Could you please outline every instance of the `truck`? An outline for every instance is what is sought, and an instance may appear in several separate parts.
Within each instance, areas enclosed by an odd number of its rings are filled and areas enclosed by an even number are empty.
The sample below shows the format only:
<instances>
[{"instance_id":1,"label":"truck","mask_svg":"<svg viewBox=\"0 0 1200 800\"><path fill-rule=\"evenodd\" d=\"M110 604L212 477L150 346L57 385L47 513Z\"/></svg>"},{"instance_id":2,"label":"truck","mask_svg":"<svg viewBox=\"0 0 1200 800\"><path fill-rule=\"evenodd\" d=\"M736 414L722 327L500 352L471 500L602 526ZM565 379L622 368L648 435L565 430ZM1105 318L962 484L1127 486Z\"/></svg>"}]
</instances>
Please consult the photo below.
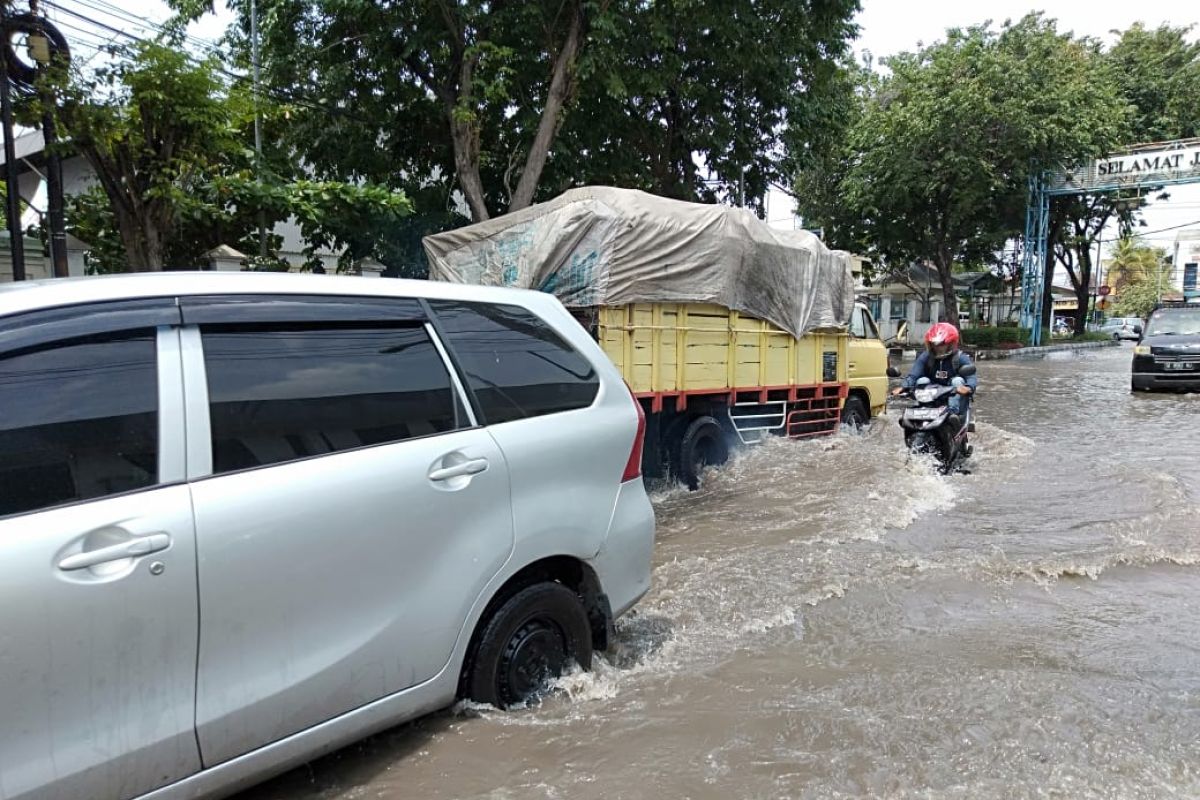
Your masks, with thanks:
<instances>
[{"instance_id":1,"label":"truck","mask_svg":"<svg viewBox=\"0 0 1200 800\"><path fill-rule=\"evenodd\" d=\"M725 462L733 446L752 446L773 435L804 438L833 434L842 423L861 427L886 408L887 354L867 306L855 302L849 254L828 249L810 232L771 229L746 209L673 200L638 191L603 187L582 187L513 214L424 238L431 279L535 289L555 294L616 364L645 415L643 473L649 480L671 478L697 489L704 468Z\"/></svg>"}]
</instances>

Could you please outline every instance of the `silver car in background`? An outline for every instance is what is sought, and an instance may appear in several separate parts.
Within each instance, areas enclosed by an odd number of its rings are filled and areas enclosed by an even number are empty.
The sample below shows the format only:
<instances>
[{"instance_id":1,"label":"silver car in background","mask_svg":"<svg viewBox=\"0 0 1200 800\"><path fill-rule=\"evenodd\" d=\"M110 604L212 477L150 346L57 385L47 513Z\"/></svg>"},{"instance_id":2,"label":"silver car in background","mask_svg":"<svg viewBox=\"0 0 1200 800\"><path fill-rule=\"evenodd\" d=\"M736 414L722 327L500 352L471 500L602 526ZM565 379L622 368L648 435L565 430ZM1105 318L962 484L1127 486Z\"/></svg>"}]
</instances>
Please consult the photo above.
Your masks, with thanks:
<instances>
[{"instance_id":1,"label":"silver car in background","mask_svg":"<svg viewBox=\"0 0 1200 800\"><path fill-rule=\"evenodd\" d=\"M505 707L536 697L553 677L608 645L614 621L648 590L655 519L640 477L644 417L617 370L552 295L424 282L296 275L176 273L57 281L0 288L0 776L2 800L220 797L356 739L465 697Z\"/></svg>"},{"instance_id":2,"label":"silver car in background","mask_svg":"<svg viewBox=\"0 0 1200 800\"><path fill-rule=\"evenodd\" d=\"M1111 336L1118 341L1125 340L1140 340L1142 325L1142 320L1138 318L1128 318L1116 317L1106 320L1100 328L1100 332Z\"/></svg>"}]
</instances>

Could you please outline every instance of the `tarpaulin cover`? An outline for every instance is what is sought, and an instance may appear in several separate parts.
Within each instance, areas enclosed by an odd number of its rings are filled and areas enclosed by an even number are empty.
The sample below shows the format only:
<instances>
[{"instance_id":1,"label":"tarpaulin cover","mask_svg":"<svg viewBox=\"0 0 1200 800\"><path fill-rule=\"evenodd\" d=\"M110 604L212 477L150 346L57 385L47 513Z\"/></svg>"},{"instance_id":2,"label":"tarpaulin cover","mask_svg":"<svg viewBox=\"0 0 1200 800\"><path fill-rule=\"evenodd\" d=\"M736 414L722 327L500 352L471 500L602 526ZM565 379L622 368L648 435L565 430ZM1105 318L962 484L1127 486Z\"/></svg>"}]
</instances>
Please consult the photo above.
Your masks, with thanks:
<instances>
[{"instance_id":1,"label":"tarpaulin cover","mask_svg":"<svg viewBox=\"0 0 1200 800\"><path fill-rule=\"evenodd\" d=\"M430 264L430 278L442 281L535 289L555 294L565 306L580 308L654 302L712 303L771 322L798 337L810 331L844 330L853 307L854 287L848 253L829 250L810 232L772 229L745 209L667 199L639 191L606 187L585 187L571 190L552 200L488 221L427 237L423 241Z\"/></svg>"}]
</instances>

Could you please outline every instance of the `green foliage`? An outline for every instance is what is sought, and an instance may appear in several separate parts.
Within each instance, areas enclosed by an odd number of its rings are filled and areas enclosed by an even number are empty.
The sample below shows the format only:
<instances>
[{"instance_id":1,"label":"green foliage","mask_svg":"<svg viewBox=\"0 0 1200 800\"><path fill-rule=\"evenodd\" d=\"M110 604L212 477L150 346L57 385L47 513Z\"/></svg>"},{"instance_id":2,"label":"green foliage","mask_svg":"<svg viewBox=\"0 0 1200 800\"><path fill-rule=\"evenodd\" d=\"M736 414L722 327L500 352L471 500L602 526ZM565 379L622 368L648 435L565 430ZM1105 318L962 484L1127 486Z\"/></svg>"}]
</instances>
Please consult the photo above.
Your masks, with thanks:
<instances>
[{"instance_id":1,"label":"green foliage","mask_svg":"<svg viewBox=\"0 0 1200 800\"><path fill-rule=\"evenodd\" d=\"M1004 324L1000 325L963 328L960 333L964 345L985 349L1008 348L1027 345L1029 341L1029 331L1014 324ZM1050 340L1048 330L1045 334L1044 341Z\"/></svg>"},{"instance_id":2,"label":"green foliage","mask_svg":"<svg viewBox=\"0 0 1200 800\"><path fill-rule=\"evenodd\" d=\"M579 95L564 125L546 181L551 194L569 185L600 183L627 186L681 199L737 201L743 190L748 205L759 207L770 183L784 183L813 150L813 145L844 112L853 83L847 80L841 60L856 30L852 22L858 0L670 0L651 3L625 2L581 65Z\"/></svg>"},{"instance_id":3,"label":"green foliage","mask_svg":"<svg viewBox=\"0 0 1200 800\"><path fill-rule=\"evenodd\" d=\"M1108 55L1122 93L1130 105L1134 116L1130 142L1149 142L1200 136L1200 54L1200 42L1188 41L1193 27L1173 27L1165 25L1151 31L1138 22L1123 33Z\"/></svg>"},{"instance_id":4,"label":"green foliage","mask_svg":"<svg viewBox=\"0 0 1200 800\"><path fill-rule=\"evenodd\" d=\"M974 327L963 329L960 334L963 344L984 349L993 348L1001 341L1001 329L994 327Z\"/></svg>"},{"instance_id":5,"label":"green foliage","mask_svg":"<svg viewBox=\"0 0 1200 800\"><path fill-rule=\"evenodd\" d=\"M1171 271L1166 262L1166 253L1162 248L1141 244L1130 237L1119 240L1112 248L1108 265L1109 282L1113 287L1116 298L1112 310L1112 315L1145 318L1161 298L1176 291L1171 281Z\"/></svg>"},{"instance_id":6,"label":"green foliage","mask_svg":"<svg viewBox=\"0 0 1200 800\"><path fill-rule=\"evenodd\" d=\"M411 212L411 204L401 193L363 182L315 181L300 175L291 154L279 149L267 153L258 171L251 146L255 102L244 85L228 83L216 58L197 61L174 47L152 41L114 50L115 61L89 76L77 74L58 88L65 98L61 112L62 127L96 172L99 185L68 200L67 219L70 232L91 246L87 268L93 272L199 267L208 251L224 243L257 253L256 229L261 212L268 227L293 216L298 220L310 263L315 249L340 250L343 266L363 258L383 259L388 253L385 233ZM265 110L267 131L285 124L285 110L270 104ZM279 247L278 237L271 236L269 245Z\"/></svg>"},{"instance_id":7,"label":"green foliage","mask_svg":"<svg viewBox=\"0 0 1200 800\"><path fill-rule=\"evenodd\" d=\"M1083 333L1074 335L1071 340L1073 342L1107 342L1112 341L1112 336L1097 331L1087 331Z\"/></svg>"},{"instance_id":8,"label":"green foliage","mask_svg":"<svg viewBox=\"0 0 1200 800\"><path fill-rule=\"evenodd\" d=\"M544 116L554 60L561 53L573 13L585 19L584 38L569 75L569 92L552 128L554 133L533 199L542 201L578 184L611 184L690 199L734 198L745 166L745 196L754 204L771 181L784 181L806 145L839 112L837 60L846 50L859 0L662 0L530 0L514 4L485 1L380 3L364 0L260 0L264 69L273 94L293 98L287 141L319 177L357 177L405 190L415 201L416 217L445 221L452 191L477 173L486 213L509 211L530 165ZM247 1L237 0L239 46L245 47Z\"/></svg>"}]
</instances>

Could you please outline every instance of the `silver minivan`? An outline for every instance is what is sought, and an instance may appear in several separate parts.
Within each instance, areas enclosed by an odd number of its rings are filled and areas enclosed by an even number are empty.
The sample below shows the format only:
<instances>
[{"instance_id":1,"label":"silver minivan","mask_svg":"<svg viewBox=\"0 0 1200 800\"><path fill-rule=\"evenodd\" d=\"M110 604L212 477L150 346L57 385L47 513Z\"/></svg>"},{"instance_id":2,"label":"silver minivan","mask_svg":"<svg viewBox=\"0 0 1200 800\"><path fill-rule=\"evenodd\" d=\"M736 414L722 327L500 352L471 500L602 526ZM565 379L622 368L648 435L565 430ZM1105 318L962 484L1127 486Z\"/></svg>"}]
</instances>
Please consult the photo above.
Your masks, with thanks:
<instances>
[{"instance_id":1,"label":"silver minivan","mask_svg":"<svg viewBox=\"0 0 1200 800\"><path fill-rule=\"evenodd\" d=\"M505 707L543 693L550 678L608 645L615 620L649 589L654 514L640 478L644 416L613 365L553 296L533 292L388 279L262 274L167 273L8 285L0 295L0 799L191 798L222 796L356 739L465 697Z\"/></svg>"},{"instance_id":2,"label":"silver minivan","mask_svg":"<svg viewBox=\"0 0 1200 800\"><path fill-rule=\"evenodd\" d=\"M1137 341L1141 337L1142 320L1138 318L1125 318L1117 317L1108 319L1100 328L1100 332L1112 336L1116 341L1127 340Z\"/></svg>"}]
</instances>

